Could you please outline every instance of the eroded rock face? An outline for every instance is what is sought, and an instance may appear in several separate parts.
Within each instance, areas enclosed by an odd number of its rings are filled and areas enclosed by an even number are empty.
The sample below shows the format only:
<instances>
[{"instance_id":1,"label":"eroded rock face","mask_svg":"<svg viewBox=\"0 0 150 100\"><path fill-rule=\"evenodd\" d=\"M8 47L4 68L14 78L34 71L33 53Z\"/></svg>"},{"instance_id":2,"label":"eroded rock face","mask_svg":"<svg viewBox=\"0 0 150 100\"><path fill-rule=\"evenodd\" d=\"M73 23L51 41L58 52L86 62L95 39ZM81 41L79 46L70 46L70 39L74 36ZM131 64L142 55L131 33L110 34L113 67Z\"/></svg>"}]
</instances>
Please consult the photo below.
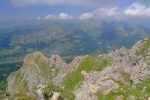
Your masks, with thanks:
<instances>
[{"instance_id":1,"label":"eroded rock face","mask_svg":"<svg viewBox=\"0 0 150 100\"><path fill-rule=\"evenodd\" d=\"M80 62L82 62L82 59L84 59L84 57L78 57L73 60L70 64L65 63L62 58L58 55L53 55L49 58L45 57L41 52L33 52L25 57L23 65L18 71L14 72L9 76L7 80L8 80L8 88L7 88L10 93L13 94L20 92L34 94L38 95L39 91L40 90L45 87L48 83L52 82L54 85L59 86L60 86L63 79L67 73L71 72L72 71L76 68L77 68Z\"/></svg>"},{"instance_id":2,"label":"eroded rock face","mask_svg":"<svg viewBox=\"0 0 150 100\"><path fill-rule=\"evenodd\" d=\"M32 90L37 89L39 88L43 86L41 85L46 85L54 76L56 74L54 70L53 72L52 69L49 59L45 57L42 53L38 52L34 52L34 53L28 55L24 60L23 67L19 68L21 69L11 74L8 78L8 91L11 93L16 93L21 91L23 92L30 91L34 91Z\"/></svg>"},{"instance_id":3,"label":"eroded rock face","mask_svg":"<svg viewBox=\"0 0 150 100\"><path fill-rule=\"evenodd\" d=\"M29 54L24 60L23 67L19 70L18 71L11 74L8 78L8 91L11 93L15 93L23 90L21 89L22 85L27 89L22 91L24 92L28 91L32 91L42 87L43 86L48 84L52 79L53 78L58 74L58 68L62 66L66 66L66 62L65 64L62 59L58 56L54 56L54 54L50 59L46 57L40 52L36 52ZM17 83L17 87L16 85Z\"/></svg>"}]
</instances>

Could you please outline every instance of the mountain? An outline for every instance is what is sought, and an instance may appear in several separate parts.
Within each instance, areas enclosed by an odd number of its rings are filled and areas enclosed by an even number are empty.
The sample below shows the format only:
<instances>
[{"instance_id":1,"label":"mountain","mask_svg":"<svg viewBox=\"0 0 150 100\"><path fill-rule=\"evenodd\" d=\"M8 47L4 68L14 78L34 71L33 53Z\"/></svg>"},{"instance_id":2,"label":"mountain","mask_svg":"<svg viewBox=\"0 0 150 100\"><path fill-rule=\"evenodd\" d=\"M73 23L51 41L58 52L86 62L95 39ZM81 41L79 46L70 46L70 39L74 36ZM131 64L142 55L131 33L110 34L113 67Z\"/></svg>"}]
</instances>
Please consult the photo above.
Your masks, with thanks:
<instances>
[{"instance_id":1,"label":"mountain","mask_svg":"<svg viewBox=\"0 0 150 100\"><path fill-rule=\"evenodd\" d=\"M11 72L18 70L21 66L24 57L28 54L34 51L40 51L49 56L55 54L55 55L59 55L68 63L75 57L89 54L92 55L103 53L107 53L115 50L122 47L131 48L138 40L146 38L150 38L150 30L142 26L129 25L125 23L117 22L95 21L90 20L88 21L77 21L71 22L63 21L41 22L42 23L31 24L7 28L1 28L0 31L0 74L1 72L0 79L0 89L5 90L8 76Z\"/></svg>"},{"instance_id":2,"label":"mountain","mask_svg":"<svg viewBox=\"0 0 150 100\"><path fill-rule=\"evenodd\" d=\"M51 57L47 57L42 54L44 53L39 52L35 52L28 54L25 58L23 62L23 66L19 70L14 72L9 76L7 80L8 80L7 95L5 93L1 93L0 97L4 97L4 100L9 97L9 99L24 100L114 100L124 100L122 99L130 100L134 100L138 99L145 100L149 99L150 95L149 93L150 85L150 39L144 39L136 43L131 49L123 48L117 50L113 52L106 54L102 54L95 56L85 55L87 56L80 56L76 57L73 61L68 64L58 55L51 55Z\"/></svg>"},{"instance_id":3,"label":"mountain","mask_svg":"<svg viewBox=\"0 0 150 100\"><path fill-rule=\"evenodd\" d=\"M116 22L109 22L103 21L99 22L91 21L84 21L78 22L50 22L33 25L29 25L11 28L5 29L0 29L0 63L17 62L18 62L22 61L24 56L33 51L41 51L48 55L55 54L62 55L60 56L67 57L73 57L75 56L101 52L102 53L106 53L110 51L115 50L122 47L123 46L129 48L135 43L139 40L145 38L149 38L150 36L150 30L145 28L141 26L129 26L128 24Z\"/></svg>"}]
</instances>

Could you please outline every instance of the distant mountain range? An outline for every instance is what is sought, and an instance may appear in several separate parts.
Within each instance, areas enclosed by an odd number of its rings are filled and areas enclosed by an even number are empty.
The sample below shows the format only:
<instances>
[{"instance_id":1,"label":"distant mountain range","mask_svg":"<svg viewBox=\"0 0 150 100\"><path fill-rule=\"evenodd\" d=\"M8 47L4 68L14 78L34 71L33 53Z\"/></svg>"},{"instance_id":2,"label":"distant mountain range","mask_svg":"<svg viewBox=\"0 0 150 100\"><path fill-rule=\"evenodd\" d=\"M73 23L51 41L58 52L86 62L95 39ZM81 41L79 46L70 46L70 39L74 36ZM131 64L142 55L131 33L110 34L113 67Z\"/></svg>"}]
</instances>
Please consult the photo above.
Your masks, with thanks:
<instances>
[{"instance_id":1,"label":"distant mountain range","mask_svg":"<svg viewBox=\"0 0 150 100\"><path fill-rule=\"evenodd\" d=\"M41 51L45 53L50 55L53 54L58 54L64 57L68 56L70 57L78 55L82 55L94 53L106 53L110 51L114 50L123 46L128 48L130 47L136 42L141 39L150 37L150 30L145 28L141 26L130 26L126 24L117 22L108 22L104 21L98 22L92 21L88 20L90 21L74 22L48 22L35 25L29 25L4 29L0 29L0 61L1 63L8 62L12 62L21 61L24 55L25 55L33 51Z\"/></svg>"}]
</instances>

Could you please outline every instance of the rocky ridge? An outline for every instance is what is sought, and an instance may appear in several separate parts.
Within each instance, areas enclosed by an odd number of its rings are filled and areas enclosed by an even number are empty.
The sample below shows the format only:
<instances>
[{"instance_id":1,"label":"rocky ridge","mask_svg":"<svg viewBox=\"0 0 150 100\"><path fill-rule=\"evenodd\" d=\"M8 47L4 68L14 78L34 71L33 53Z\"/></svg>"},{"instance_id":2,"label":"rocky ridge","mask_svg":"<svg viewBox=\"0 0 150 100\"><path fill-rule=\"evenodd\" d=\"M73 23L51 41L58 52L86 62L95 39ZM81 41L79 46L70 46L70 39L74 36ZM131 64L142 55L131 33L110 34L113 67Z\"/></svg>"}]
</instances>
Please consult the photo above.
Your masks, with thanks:
<instances>
[{"instance_id":1,"label":"rocky ridge","mask_svg":"<svg viewBox=\"0 0 150 100\"><path fill-rule=\"evenodd\" d=\"M139 98L143 100L147 100L150 96L149 94L146 94L150 86L145 83L149 82L150 74L150 39L145 39L140 41L136 44L130 49L122 48L108 54L102 54L95 57L85 56L81 57L77 57L69 64L65 63L61 57L57 55L53 55L49 58L45 57L41 52L35 52L27 55L24 61L23 67L19 70L11 74L8 78L8 92L12 95L19 93L21 93L26 96L33 97L40 100L47 100L51 98L53 100L63 100L61 99L70 100L74 99L77 100L101 100L112 95L111 92L116 94L111 97L117 100L123 100L123 98L136 98L132 100ZM70 76L79 75L80 79L75 77L76 81L80 81L76 83L69 82L69 84L65 84L64 80L70 79L70 80L75 78ZM130 93L134 90L138 90L138 93L143 95L138 96L138 95ZM142 87L143 92L138 88L139 84L145 84ZM66 89L66 85L71 85L71 87L75 87L71 90L67 88ZM75 96L71 98L67 95L71 92ZM129 92L130 94L126 96L123 92ZM53 85L48 86L49 82ZM48 95L45 96L47 93L48 90ZM122 91L119 94L118 91Z\"/></svg>"},{"instance_id":2,"label":"rocky ridge","mask_svg":"<svg viewBox=\"0 0 150 100\"><path fill-rule=\"evenodd\" d=\"M106 68L102 71L98 72L93 72L89 73L86 77L86 79L81 87L75 91L76 96L76 100L96 100L98 99L95 95L97 91L101 91L104 95L108 94L111 90L119 88L119 85L114 80L120 81L126 84L131 84L133 85L141 82L145 80L150 78L150 61L149 56L143 57L141 56L143 55L137 56L137 52L141 49L142 49L144 44L141 44L141 42L145 41L149 41L147 40L142 40L144 41L139 41L133 48L129 49L129 50L125 48L121 48L120 50L115 50L117 51L108 54L107 57L112 60L112 64L111 66ZM149 50L145 52L150 52L150 49L147 49ZM88 94L93 94L93 96L92 96ZM91 89L92 87L92 91Z\"/></svg>"}]
</instances>

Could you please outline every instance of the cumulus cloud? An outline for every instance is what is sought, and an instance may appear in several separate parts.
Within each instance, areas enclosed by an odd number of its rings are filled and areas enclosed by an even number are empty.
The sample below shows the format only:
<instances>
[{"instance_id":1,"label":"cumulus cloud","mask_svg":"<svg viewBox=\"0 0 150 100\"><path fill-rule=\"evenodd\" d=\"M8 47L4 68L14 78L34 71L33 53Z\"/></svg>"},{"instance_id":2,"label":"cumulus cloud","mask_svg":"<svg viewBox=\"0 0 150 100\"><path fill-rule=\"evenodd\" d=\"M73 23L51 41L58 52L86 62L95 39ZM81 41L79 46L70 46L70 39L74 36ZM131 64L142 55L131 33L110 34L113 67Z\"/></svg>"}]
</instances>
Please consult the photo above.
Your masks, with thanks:
<instances>
[{"instance_id":1,"label":"cumulus cloud","mask_svg":"<svg viewBox=\"0 0 150 100\"><path fill-rule=\"evenodd\" d=\"M132 4L129 8L124 11L124 13L126 16L137 17L150 17L150 7L147 7L143 5L137 3L133 3L135 4Z\"/></svg>"},{"instance_id":2,"label":"cumulus cloud","mask_svg":"<svg viewBox=\"0 0 150 100\"><path fill-rule=\"evenodd\" d=\"M43 19L48 20L48 19L56 19L58 17L54 15L51 15L51 14L48 15L44 17L43 17ZM42 18L41 19L42 19Z\"/></svg>"},{"instance_id":3,"label":"cumulus cloud","mask_svg":"<svg viewBox=\"0 0 150 100\"><path fill-rule=\"evenodd\" d=\"M69 20L74 18L72 16L67 14L68 13L61 13L58 15L53 15L49 14L49 15L42 17L40 16L36 19L41 20L52 20L56 19Z\"/></svg>"},{"instance_id":4,"label":"cumulus cloud","mask_svg":"<svg viewBox=\"0 0 150 100\"><path fill-rule=\"evenodd\" d=\"M79 16L79 19L82 20L86 20L94 18L103 18L106 17L104 18L108 17L106 18L111 17L116 17L117 18L119 13L120 13L119 9L116 7L112 7L114 8L98 8L96 9L92 12L85 13Z\"/></svg>"},{"instance_id":5,"label":"cumulus cloud","mask_svg":"<svg viewBox=\"0 0 150 100\"><path fill-rule=\"evenodd\" d=\"M80 20L85 20L94 18L93 17L93 13L87 12L89 13L85 13L80 16L79 17Z\"/></svg>"},{"instance_id":6,"label":"cumulus cloud","mask_svg":"<svg viewBox=\"0 0 150 100\"><path fill-rule=\"evenodd\" d=\"M66 13L60 13L58 17L61 19L67 20L70 19L74 18Z\"/></svg>"},{"instance_id":7,"label":"cumulus cloud","mask_svg":"<svg viewBox=\"0 0 150 100\"><path fill-rule=\"evenodd\" d=\"M93 0L11 0L12 4L15 6L19 7L23 7L35 5L48 5L52 6L59 5L63 5L78 6L111 6L119 4L119 2L123 1L121 0L112 0L114 1L110 0L94 0L94 3Z\"/></svg>"}]
</instances>

